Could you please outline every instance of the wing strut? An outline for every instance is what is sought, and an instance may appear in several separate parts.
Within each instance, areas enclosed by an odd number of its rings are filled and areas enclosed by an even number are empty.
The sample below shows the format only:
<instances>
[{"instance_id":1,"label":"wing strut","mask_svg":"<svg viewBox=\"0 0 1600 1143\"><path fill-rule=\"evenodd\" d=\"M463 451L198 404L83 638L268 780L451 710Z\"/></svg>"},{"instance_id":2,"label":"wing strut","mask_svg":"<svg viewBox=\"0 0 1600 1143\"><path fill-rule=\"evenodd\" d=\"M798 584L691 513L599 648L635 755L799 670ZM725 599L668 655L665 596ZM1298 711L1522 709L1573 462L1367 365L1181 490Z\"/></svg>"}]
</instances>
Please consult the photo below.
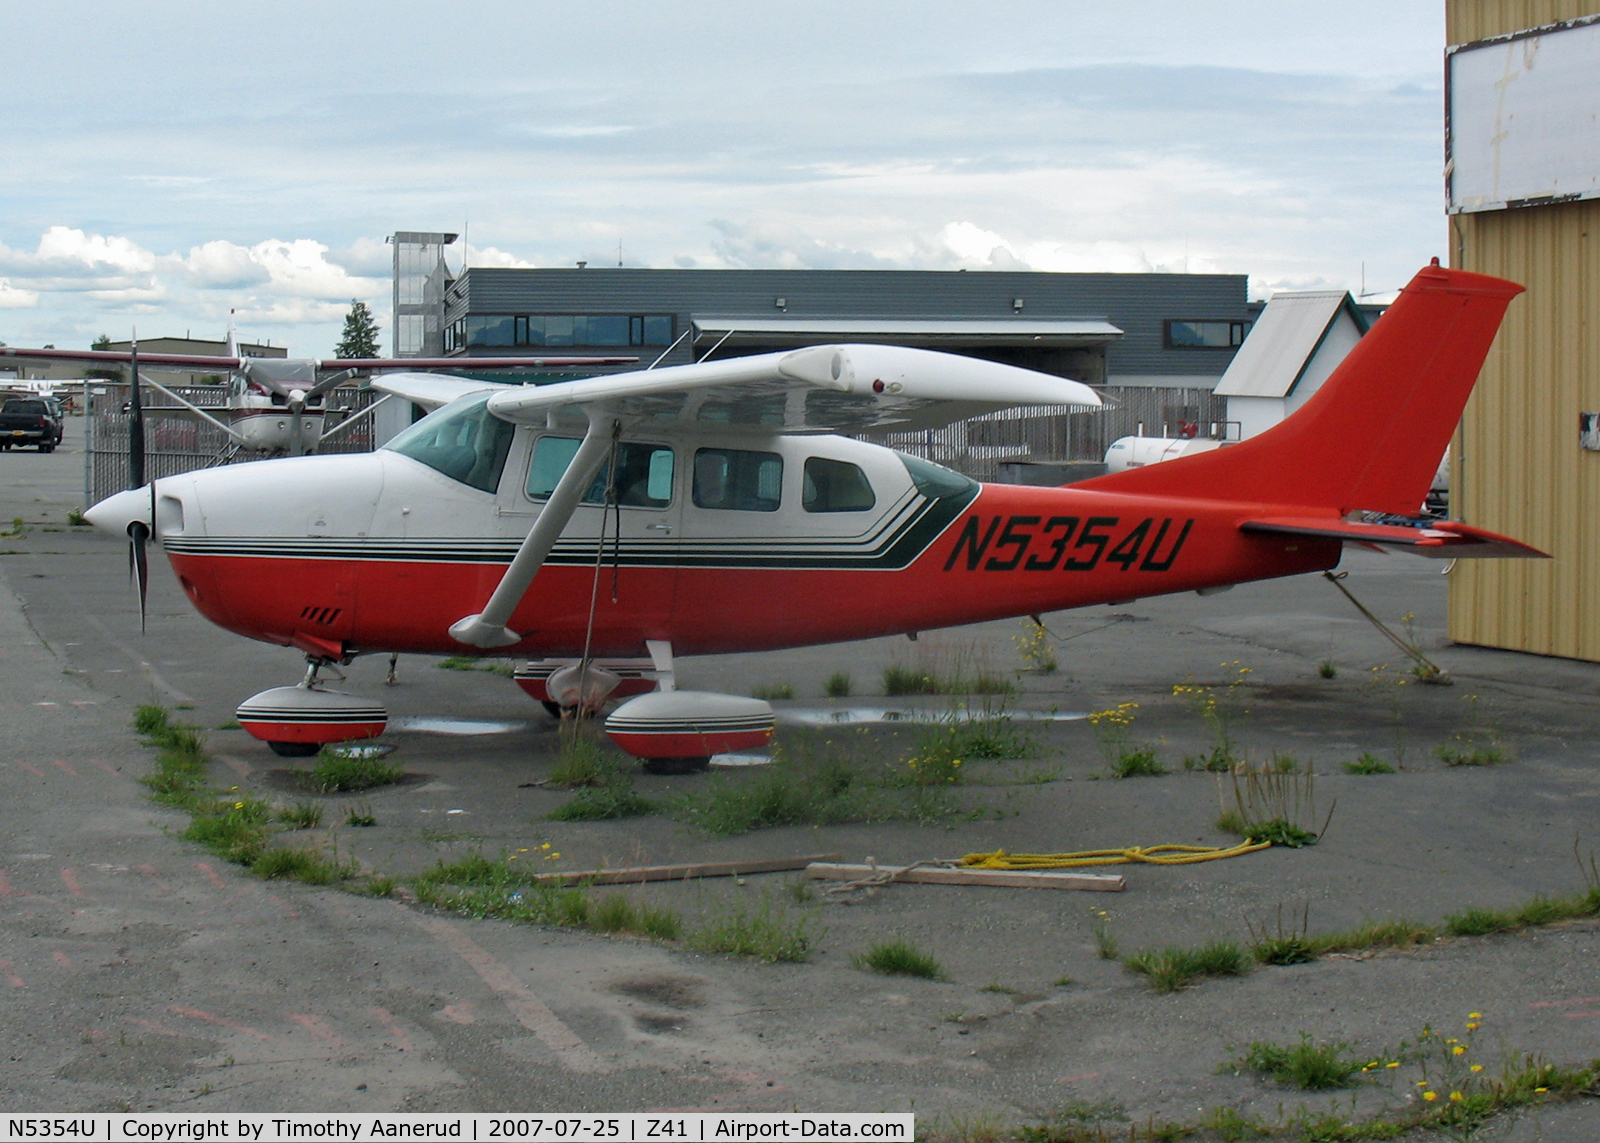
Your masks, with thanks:
<instances>
[{"instance_id":1,"label":"wing strut","mask_svg":"<svg viewBox=\"0 0 1600 1143\"><path fill-rule=\"evenodd\" d=\"M524 638L506 626L606 458L614 436L620 432L621 422L601 409L589 409L589 430L481 613L467 616L450 626L449 633L459 643L484 648L511 646Z\"/></svg>"}]
</instances>

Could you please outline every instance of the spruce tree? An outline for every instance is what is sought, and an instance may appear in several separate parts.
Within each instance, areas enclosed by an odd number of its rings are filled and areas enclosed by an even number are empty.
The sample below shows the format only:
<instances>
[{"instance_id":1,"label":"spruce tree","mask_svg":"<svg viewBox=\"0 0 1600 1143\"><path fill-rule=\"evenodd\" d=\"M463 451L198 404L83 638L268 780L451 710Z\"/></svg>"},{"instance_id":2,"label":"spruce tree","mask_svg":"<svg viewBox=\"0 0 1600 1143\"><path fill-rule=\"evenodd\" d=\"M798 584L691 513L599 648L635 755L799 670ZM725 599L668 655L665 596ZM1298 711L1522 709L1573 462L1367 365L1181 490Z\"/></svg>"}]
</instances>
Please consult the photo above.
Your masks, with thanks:
<instances>
[{"instance_id":1,"label":"spruce tree","mask_svg":"<svg viewBox=\"0 0 1600 1143\"><path fill-rule=\"evenodd\" d=\"M341 339L335 349L335 356L344 359L368 359L379 357L378 326L369 308L364 302L353 299L345 320Z\"/></svg>"}]
</instances>

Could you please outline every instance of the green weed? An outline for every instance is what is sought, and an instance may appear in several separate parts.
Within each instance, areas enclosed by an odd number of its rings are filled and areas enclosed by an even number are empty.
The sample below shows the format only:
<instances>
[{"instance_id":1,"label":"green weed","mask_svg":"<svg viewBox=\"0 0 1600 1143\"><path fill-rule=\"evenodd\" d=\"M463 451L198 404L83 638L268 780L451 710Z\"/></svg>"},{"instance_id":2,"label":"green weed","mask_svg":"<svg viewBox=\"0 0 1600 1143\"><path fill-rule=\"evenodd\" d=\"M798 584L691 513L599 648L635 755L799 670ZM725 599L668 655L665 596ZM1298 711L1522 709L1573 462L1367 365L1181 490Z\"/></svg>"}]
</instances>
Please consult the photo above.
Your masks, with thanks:
<instances>
[{"instance_id":1,"label":"green weed","mask_svg":"<svg viewBox=\"0 0 1600 1143\"><path fill-rule=\"evenodd\" d=\"M767 962L805 962L819 935L819 927L812 913L791 914L769 896L763 896L758 902L751 904L740 902L690 934L686 942L698 951L743 956Z\"/></svg>"},{"instance_id":2,"label":"green weed","mask_svg":"<svg viewBox=\"0 0 1600 1143\"><path fill-rule=\"evenodd\" d=\"M376 758L350 758L340 757L325 749L318 755L314 764L301 780L317 791L326 794L367 789L396 782L405 775L401 766Z\"/></svg>"},{"instance_id":3,"label":"green weed","mask_svg":"<svg viewBox=\"0 0 1600 1143\"><path fill-rule=\"evenodd\" d=\"M249 865L252 873L265 879L283 878L297 880L310 885L327 885L356 876L356 869L316 850L301 848L275 848L261 851Z\"/></svg>"},{"instance_id":4,"label":"green weed","mask_svg":"<svg viewBox=\"0 0 1600 1143\"><path fill-rule=\"evenodd\" d=\"M217 803L211 812L197 812L182 835L184 839L198 844L227 861L248 866L254 863L265 846L270 834L267 824L270 818L270 809L263 800L246 798L229 803Z\"/></svg>"},{"instance_id":5,"label":"green weed","mask_svg":"<svg viewBox=\"0 0 1600 1143\"><path fill-rule=\"evenodd\" d=\"M1121 779L1143 776L1155 776L1164 775L1167 771L1159 761L1153 749L1141 748L1124 750L1112 764L1111 771L1113 777Z\"/></svg>"},{"instance_id":6,"label":"green weed","mask_svg":"<svg viewBox=\"0 0 1600 1143\"><path fill-rule=\"evenodd\" d=\"M1294 768L1292 756L1274 755L1279 761L1259 769L1232 769L1232 806L1225 804L1216 825L1218 829L1257 841L1294 848L1315 844L1333 814L1331 806L1320 830L1309 829L1315 810L1314 774ZM1285 767L1282 760L1287 757L1290 765Z\"/></svg>"},{"instance_id":7,"label":"green weed","mask_svg":"<svg viewBox=\"0 0 1600 1143\"><path fill-rule=\"evenodd\" d=\"M1397 772L1395 767L1381 760L1370 752L1365 752L1354 761L1343 763L1343 769L1345 773L1355 775L1374 775L1393 774Z\"/></svg>"},{"instance_id":8,"label":"green weed","mask_svg":"<svg viewBox=\"0 0 1600 1143\"><path fill-rule=\"evenodd\" d=\"M756 829L788 825L878 821L909 816L913 812L872 781L867 770L845 744L797 735L774 748L775 763L747 773L716 775L702 788L674 803L672 812L698 829L715 836L728 836Z\"/></svg>"},{"instance_id":9,"label":"green weed","mask_svg":"<svg viewBox=\"0 0 1600 1143\"><path fill-rule=\"evenodd\" d=\"M1477 745L1457 743L1459 744L1443 744L1436 748L1434 754L1448 767L1485 767L1502 764L1508 761L1506 754L1499 746L1491 744Z\"/></svg>"},{"instance_id":10,"label":"green weed","mask_svg":"<svg viewBox=\"0 0 1600 1143\"><path fill-rule=\"evenodd\" d=\"M852 690L852 680L850 674L846 672L840 671L832 674L825 680L824 691L827 696L833 698L841 698L848 697Z\"/></svg>"},{"instance_id":11,"label":"green weed","mask_svg":"<svg viewBox=\"0 0 1600 1143\"><path fill-rule=\"evenodd\" d=\"M376 826L377 821L369 803L361 803L360 805L350 808L345 819L345 824L354 827L362 828Z\"/></svg>"},{"instance_id":12,"label":"green weed","mask_svg":"<svg viewBox=\"0 0 1600 1143\"><path fill-rule=\"evenodd\" d=\"M1363 1060L1348 1055L1349 1045L1343 1042L1317 1046L1308 1034L1302 1033L1298 1043L1285 1046L1260 1041L1252 1043L1227 1065L1236 1075L1248 1071L1267 1076L1279 1083L1310 1091L1330 1090L1348 1087L1365 1066Z\"/></svg>"},{"instance_id":13,"label":"green weed","mask_svg":"<svg viewBox=\"0 0 1600 1143\"><path fill-rule=\"evenodd\" d=\"M884 669L882 677L884 694L888 696L898 696L947 693L944 683L929 672L912 668L899 664L893 664Z\"/></svg>"},{"instance_id":14,"label":"green weed","mask_svg":"<svg viewBox=\"0 0 1600 1143\"><path fill-rule=\"evenodd\" d=\"M1157 950L1143 950L1123 960L1125 967L1146 977L1152 989L1159 992L1176 991L1205 976L1234 976L1248 974L1251 962L1234 942L1218 941L1192 949L1173 947Z\"/></svg>"},{"instance_id":15,"label":"green weed","mask_svg":"<svg viewBox=\"0 0 1600 1143\"><path fill-rule=\"evenodd\" d=\"M599 742L582 727L577 720L572 720L561 731L558 759L546 780L549 785L570 788L605 785L616 770L616 763L607 754Z\"/></svg>"},{"instance_id":16,"label":"green weed","mask_svg":"<svg viewBox=\"0 0 1600 1143\"><path fill-rule=\"evenodd\" d=\"M759 685L751 688L751 696L757 699L768 701L794 699L796 695L795 687L789 683L781 683L777 684Z\"/></svg>"},{"instance_id":17,"label":"green weed","mask_svg":"<svg viewBox=\"0 0 1600 1143\"><path fill-rule=\"evenodd\" d=\"M1318 672L1320 677L1326 679L1332 679L1336 677L1338 672L1337 667L1331 659L1325 659L1318 665Z\"/></svg>"},{"instance_id":18,"label":"green weed","mask_svg":"<svg viewBox=\"0 0 1600 1143\"><path fill-rule=\"evenodd\" d=\"M902 938L874 945L864 952L851 956L851 964L860 969L887 975L903 975L935 980L949 979L936 958L919 950Z\"/></svg>"},{"instance_id":19,"label":"green weed","mask_svg":"<svg viewBox=\"0 0 1600 1143\"><path fill-rule=\"evenodd\" d=\"M624 779L597 786L580 787L570 800L547 815L549 820L568 821L610 820L647 815L657 812L658 805L635 792L630 782Z\"/></svg>"},{"instance_id":20,"label":"green weed","mask_svg":"<svg viewBox=\"0 0 1600 1143\"><path fill-rule=\"evenodd\" d=\"M66 514L66 521L69 526L78 527L86 527L91 525L79 508L69 508Z\"/></svg>"},{"instance_id":21,"label":"green weed","mask_svg":"<svg viewBox=\"0 0 1600 1143\"><path fill-rule=\"evenodd\" d=\"M323 814L323 805L306 801L279 810L277 817L279 821L295 829L314 829L321 825Z\"/></svg>"}]
</instances>

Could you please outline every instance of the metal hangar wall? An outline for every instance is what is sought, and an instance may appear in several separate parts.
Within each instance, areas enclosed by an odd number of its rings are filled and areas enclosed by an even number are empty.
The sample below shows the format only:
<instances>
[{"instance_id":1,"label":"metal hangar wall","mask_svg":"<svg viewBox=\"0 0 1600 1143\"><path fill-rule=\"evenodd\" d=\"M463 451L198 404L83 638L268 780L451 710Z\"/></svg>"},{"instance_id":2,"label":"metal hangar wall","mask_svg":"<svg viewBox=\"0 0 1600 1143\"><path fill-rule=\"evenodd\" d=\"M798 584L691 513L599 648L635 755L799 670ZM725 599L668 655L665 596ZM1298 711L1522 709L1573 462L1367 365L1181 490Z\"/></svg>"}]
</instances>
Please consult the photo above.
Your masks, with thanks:
<instances>
[{"instance_id":1,"label":"metal hangar wall","mask_svg":"<svg viewBox=\"0 0 1600 1143\"><path fill-rule=\"evenodd\" d=\"M1600 255L1600 137L1594 112L1600 108L1600 19L1598 0L1447 0L1447 124L1451 262L1454 266L1519 281L1528 291L1513 301L1454 441L1452 486L1454 514L1475 525L1516 536L1551 554L1553 560L1462 560L1449 574L1449 635L1455 641L1600 662L1600 451Z\"/></svg>"}]
</instances>

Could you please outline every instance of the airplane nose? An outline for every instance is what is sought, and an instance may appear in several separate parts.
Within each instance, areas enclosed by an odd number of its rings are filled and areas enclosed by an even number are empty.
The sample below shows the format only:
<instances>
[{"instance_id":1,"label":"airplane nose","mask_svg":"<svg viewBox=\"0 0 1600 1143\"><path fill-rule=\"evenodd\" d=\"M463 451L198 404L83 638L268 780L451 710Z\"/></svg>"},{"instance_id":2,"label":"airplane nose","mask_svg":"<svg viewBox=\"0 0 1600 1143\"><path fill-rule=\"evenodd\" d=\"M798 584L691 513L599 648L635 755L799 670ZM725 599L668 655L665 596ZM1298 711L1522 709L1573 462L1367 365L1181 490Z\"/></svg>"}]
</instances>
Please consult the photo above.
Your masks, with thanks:
<instances>
[{"instance_id":1,"label":"airplane nose","mask_svg":"<svg viewBox=\"0 0 1600 1143\"><path fill-rule=\"evenodd\" d=\"M151 517L151 492L147 487L119 492L98 502L84 513L84 518L92 525L119 538L126 538L130 525L136 522L143 523L148 529Z\"/></svg>"}]
</instances>

